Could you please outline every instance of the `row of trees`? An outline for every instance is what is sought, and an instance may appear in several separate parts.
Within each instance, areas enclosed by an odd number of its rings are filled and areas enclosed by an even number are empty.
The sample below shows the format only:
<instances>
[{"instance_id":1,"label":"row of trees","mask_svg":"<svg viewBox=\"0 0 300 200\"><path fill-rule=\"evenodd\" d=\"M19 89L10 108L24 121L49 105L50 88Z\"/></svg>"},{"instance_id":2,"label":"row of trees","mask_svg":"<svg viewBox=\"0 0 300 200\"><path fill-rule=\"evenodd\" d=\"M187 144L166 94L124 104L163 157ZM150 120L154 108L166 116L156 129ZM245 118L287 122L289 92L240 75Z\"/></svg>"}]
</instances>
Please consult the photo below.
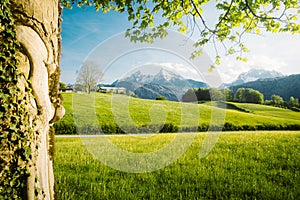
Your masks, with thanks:
<instances>
[{"instance_id":1,"label":"row of trees","mask_svg":"<svg viewBox=\"0 0 300 200\"><path fill-rule=\"evenodd\" d=\"M270 100L264 101L264 95L260 92L251 88L240 88L234 93L230 88L223 89L209 88L211 89L203 88L194 89L190 89L183 95L182 99L184 102L207 101L234 101L242 103L250 103L263 104L287 108L299 108L300 106L299 99L294 97L290 97L289 101L284 101L284 99L278 95L272 95Z\"/></svg>"},{"instance_id":2,"label":"row of trees","mask_svg":"<svg viewBox=\"0 0 300 200\"><path fill-rule=\"evenodd\" d=\"M271 100L266 100L265 103L266 105L270 105L278 107L293 109L299 111L300 107L299 98L298 99L292 96L290 97L289 101L285 101L281 96L277 95L272 95L271 98Z\"/></svg>"},{"instance_id":3,"label":"row of trees","mask_svg":"<svg viewBox=\"0 0 300 200\"><path fill-rule=\"evenodd\" d=\"M213 88L208 89L206 88L193 88L195 89L190 89L183 95L182 100L185 102L205 101L233 101L234 99L234 95L233 91L227 88L225 89L219 90L221 89Z\"/></svg>"},{"instance_id":4,"label":"row of trees","mask_svg":"<svg viewBox=\"0 0 300 200\"><path fill-rule=\"evenodd\" d=\"M183 94L182 101L186 102L205 101L227 101L231 101L235 98L234 97L233 91L227 88L223 90L221 90L214 88L206 89L208 88L195 88L193 89L189 89L184 95Z\"/></svg>"}]
</instances>

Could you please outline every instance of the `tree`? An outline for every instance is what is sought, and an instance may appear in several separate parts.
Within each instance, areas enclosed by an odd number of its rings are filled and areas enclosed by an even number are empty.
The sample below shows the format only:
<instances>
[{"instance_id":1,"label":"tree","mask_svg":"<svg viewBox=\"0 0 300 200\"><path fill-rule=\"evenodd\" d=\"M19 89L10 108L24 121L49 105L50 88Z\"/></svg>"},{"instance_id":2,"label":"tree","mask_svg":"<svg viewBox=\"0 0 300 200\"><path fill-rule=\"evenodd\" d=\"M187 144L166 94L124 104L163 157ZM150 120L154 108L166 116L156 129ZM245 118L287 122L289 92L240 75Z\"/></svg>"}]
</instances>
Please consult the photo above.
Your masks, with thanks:
<instances>
[{"instance_id":1,"label":"tree","mask_svg":"<svg viewBox=\"0 0 300 200\"><path fill-rule=\"evenodd\" d=\"M223 91L220 90L216 88L211 88L210 90L209 88L210 97L212 101L222 101L226 100Z\"/></svg>"},{"instance_id":2,"label":"tree","mask_svg":"<svg viewBox=\"0 0 300 200\"><path fill-rule=\"evenodd\" d=\"M275 106L281 107L284 106L284 101L282 97L278 95L272 95L271 98L271 104Z\"/></svg>"},{"instance_id":3,"label":"tree","mask_svg":"<svg viewBox=\"0 0 300 200\"><path fill-rule=\"evenodd\" d=\"M196 92L196 94L198 101L211 101L211 97L210 90L206 88L199 88Z\"/></svg>"},{"instance_id":4,"label":"tree","mask_svg":"<svg viewBox=\"0 0 300 200\"><path fill-rule=\"evenodd\" d=\"M60 49L60 20L61 10L57 0L38 1L32 0L1 0L0 7L0 44L1 48L0 57L0 106L0 131L1 135L0 140L0 199L54 199L54 194L53 157L54 131L52 124L64 115L64 111L59 93L59 79L60 71L59 67Z\"/></svg>"},{"instance_id":5,"label":"tree","mask_svg":"<svg viewBox=\"0 0 300 200\"><path fill-rule=\"evenodd\" d=\"M243 103L250 103L263 104L264 102L264 95L258 91L251 88L239 88L236 92L235 97L236 101Z\"/></svg>"},{"instance_id":6,"label":"tree","mask_svg":"<svg viewBox=\"0 0 300 200\"><path fill-rule=\"evenodd\" d=\"M59 88L62 89L66 89L67 87L66 83L62 82L60 82Z\"/></svg>"},{"instance_id":7,"label":"tree","mask_svg":"<svg viewBox=\"0 0 300 200\"><path fill-rule=\"evenodd\" d=\"M103 75L102 71L101 70L98 65L92 62L85 62L80 69L77 76L76 83L77 84L82 85L85 89L85 91L89 94L90 92L101 79Z\"/></svg>"},{"instance_id":8,"label":"tree","mask_svg":"<svg viewBox=\"0 0 300 200\"><path fill-rule=\"evenodd\" d=\"M64 112L58 90L59 86L60 28L60 22L61 9L59 5L59 0L2 0L0 4L0 42L1 49L0 62L1 118L0 122L1 142L1 152L0 185L1 195L8 198L39 199L54 199L53 185L54 181L52 166L53 160L52 151L53 130L50 125L63 116ZM62 6L69 7L76 4L80 7L93 5L98 10L105 12L112 10L120 12L127 12L129 20L133 22L133 26L127 30L127 35L133 41L144 41L151 42L154 38L167 36L166 29L176 25L181 32L186 32L189 26L190 30L198 31L200 36L195 45L196 49L192 57L200 55L202 47L210 42L231 43L232 47L225 47L226 52L230 53L247 51L241 39L245 33L254 33L258 35L260 31L300 33L297 18L299 11L298 1L293 0L279 1L275 0L267 1L216 1L215 8L220 18L212 27L207 24L203 13L206 5L209 1L186 0L162 1L155 0L149 1L144 0L130 1L118 0L114 1L86 0L60 0ZM154 20L160 13L164 20L161 24L154 25ZM220 57L216 52L216 64L219 64ZM244 60L239 54L238 59Z\"/></svg>"},{"instance_id":9,"label":"tree","mask_svg":"<svg viewBox=\"0 0 300 200\"><path fill-rule=\"evenodd\" d=\"M291 96L289 102L289 106L292 107L298 107L299 105L299 100L294 98L295 97Z\"/></svg>"},{"instance_id":10,"label":"tree","mask_svg":"<svg viewBox=\"0 0 300 200\"><path fill-rule=\"evenodd\" d=\"M226 100L227 101L233 101L234 99L234 94L232 90L228 88L226 88L224 89Z\"/></svg>"}]
</instances>

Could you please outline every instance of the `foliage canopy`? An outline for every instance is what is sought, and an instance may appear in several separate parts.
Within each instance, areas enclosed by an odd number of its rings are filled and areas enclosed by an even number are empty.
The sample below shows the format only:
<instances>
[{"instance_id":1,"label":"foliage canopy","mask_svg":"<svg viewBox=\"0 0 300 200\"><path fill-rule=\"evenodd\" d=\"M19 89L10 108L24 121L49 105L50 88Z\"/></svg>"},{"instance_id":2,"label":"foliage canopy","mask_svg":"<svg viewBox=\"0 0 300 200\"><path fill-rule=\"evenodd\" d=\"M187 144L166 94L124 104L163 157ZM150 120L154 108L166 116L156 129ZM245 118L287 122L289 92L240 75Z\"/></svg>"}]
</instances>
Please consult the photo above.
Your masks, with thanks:
<instances>
[{"instance_id":1,"label":"foliage canopy","mask_svg":"<svg viewBox=\"0 0 300 200\"><path fill-rule=\"evenodd\" d=\"M236 93L235 95L235 99L239 102L246 103L250 103L263 104L264 102L264 95L258 91L251 88L239 88Z\"/></svg>"},{"instance_id":2,"label":"foliage canopy","mask_svg":"<svg viewBox=\"0 0 300 200\"><path fill-rule=\"evenodd\" d=\"M300 12L298 0L228 0L218 0L214 1L208 0L174 0L170 1L162 0L139 0L135 1L121 0L112 1L108 0L61 0L61 5L70 8L75 5L79 7L90 6L94 6L98 12L100 10L105 13L112 10L123 13L127 12L129 21L132 21L132 27L127 30L127 35L133 41L152 42L154 38L164 38L167 34L166 28L175 27L181 32L185 34L188 30L193 34L197 34L198 39L195 43L195 50L191 58L202 54L202 47L212 42L216 51L216 59L215 64L220 64L219 47L221 46L227 54L239 53L236 59L246 61L243 57L243 53L248 51L247 47L243 44L242 38L245 33L260 34L263 32L271 32L275 33L282 32L289 32L293 34L300 34L300 24L298 18ZM214 24L209 23L206 14L209 12L215 12L218 17ZM157 25L157 19L162 19Z\"/></svg>"}]
</instances>

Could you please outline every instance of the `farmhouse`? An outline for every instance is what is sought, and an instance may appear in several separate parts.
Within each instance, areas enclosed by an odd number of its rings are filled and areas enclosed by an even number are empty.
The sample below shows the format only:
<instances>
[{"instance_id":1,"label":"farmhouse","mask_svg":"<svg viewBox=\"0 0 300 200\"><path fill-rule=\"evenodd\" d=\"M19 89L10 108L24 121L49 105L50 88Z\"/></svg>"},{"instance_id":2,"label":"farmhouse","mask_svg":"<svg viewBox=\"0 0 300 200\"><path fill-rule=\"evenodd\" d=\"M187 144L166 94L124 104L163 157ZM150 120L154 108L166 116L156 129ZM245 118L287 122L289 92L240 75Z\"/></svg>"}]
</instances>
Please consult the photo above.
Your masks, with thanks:
<instances>
[{"instance_id":1,"label":"farmhouse","mask_svg":"<svg viewBox=\"0 0 300 200\"><path fill-rule=\"evenodd\" d=\"M126 94L126 88L122 87L99 87L101 88L97 91L105 93L122 94Z\"/></svg>"}]
</instances>

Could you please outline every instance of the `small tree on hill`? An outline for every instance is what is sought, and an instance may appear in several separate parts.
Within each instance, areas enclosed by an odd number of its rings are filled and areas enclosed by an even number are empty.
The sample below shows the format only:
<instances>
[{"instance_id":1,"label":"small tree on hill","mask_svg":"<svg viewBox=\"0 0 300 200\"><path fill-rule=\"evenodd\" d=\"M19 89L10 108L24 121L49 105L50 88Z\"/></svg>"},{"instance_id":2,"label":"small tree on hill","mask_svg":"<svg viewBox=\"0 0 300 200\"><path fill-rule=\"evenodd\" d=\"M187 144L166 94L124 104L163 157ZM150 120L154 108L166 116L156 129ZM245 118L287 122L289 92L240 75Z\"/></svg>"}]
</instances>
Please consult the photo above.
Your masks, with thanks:
<instances>
[{"instance_id":1,"label":"small tree on hill","mask_svg":"<svg viewBox=\"0 0 300 200\"><path fill-rule=\"evenodd\" d=\"M76 80L76 85L82 85L85 89L85 91L89 94L90 92L101 79L103 75L103 74L101 70L98 65L92 62L85 62L82 66L78 73Z\"/></svg>"},{"instance_id":2,"label":"small tree on hill","mask_svg":"<svg viewBox=\"0 0 300 200\"><path fill-rule=\"evenodd\" d=\"M271 98L271 104L275 106L281 107L284 106L284 101L282 97L278 95L272 95Z\"/></svg>"},{"instance_id":3,"label":"small tree on hill","mask_svg":"<svg viewBox=\"0 0 300 200\"><path fill-rule=\"evenodd\" d=\"M298 107L299 105L299 99L297 99L292 96L291 95L289 102L289 106L292 107Z\"/></svg>"},{"instance_id":4,"label":"small tree on hill","mask_svg":"<svg viewBox=\"0 0 300 200\"><path fill-rule=\"evenodd\" d=\"M238 102L245 103L253 103L260 104L264 103L264 95L258 91L250 88L239 88L236 93L235 98Z\"/></svg>"},{"instance_id":5,"label":"small tree on hill","mask_svg":"<svg viewBox=\"0 0 300 200\"><path fill-rule=\"evenodd\" d=\"M168 99L164 96L158 96L157 95L156 100L166 100Z\"/></svg>"}]
</instances>

